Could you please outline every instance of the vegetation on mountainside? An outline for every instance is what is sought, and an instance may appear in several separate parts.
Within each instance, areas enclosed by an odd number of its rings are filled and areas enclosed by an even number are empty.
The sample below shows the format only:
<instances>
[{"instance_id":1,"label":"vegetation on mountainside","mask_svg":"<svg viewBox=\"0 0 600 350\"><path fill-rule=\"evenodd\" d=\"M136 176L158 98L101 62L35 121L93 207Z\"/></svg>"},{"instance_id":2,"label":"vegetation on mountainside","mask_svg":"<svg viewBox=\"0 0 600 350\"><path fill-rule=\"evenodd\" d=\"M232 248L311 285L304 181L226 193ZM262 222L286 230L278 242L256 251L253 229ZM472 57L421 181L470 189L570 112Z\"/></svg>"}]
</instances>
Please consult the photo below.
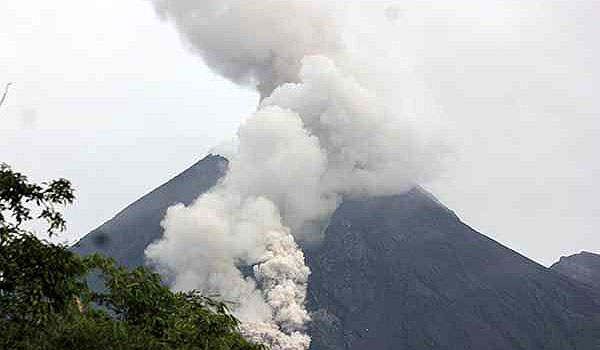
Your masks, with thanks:
<instances>
[{"instance_id":1,"label":"vegetation on mountainside","mask_svg":"<svg viewBox=\"0 0 600 350\"><path fill-rule=\"evenodd\" d=\"M65 221L58 208L74 202L74 192L69 181L62 179L40 184L30 183L27 178L4 164L0 164L0 335L0 349L124 349L165 350L176 349L253 350L264 349L264 346L248 343L238 332L239 323L223 303L203 296L196 292L174 293L162 284L159 275L145 268L138 268L132 271L115 266L114 260L97 255L82 258L70 251L67 246L42 240L24 226L40 221L45 223L47 234L51 237L65 230ZM100 273L106 288L101 294L87 287L86 278L91 273Z\"/></svg>"}]
</instances>

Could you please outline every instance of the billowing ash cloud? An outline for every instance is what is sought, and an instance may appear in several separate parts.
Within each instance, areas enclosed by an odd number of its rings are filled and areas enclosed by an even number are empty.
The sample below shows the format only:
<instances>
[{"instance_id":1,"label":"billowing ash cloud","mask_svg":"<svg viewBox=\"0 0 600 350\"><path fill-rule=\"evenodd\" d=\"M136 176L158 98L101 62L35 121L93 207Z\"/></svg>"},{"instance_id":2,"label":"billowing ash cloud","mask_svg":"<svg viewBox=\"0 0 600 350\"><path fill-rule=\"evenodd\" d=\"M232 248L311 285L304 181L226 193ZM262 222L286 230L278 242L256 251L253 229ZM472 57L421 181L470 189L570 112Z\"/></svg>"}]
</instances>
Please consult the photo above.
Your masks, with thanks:
<instances>
[{"instance_id":1,"label":"billowing ash cloud","mask_svg":"<svg viewBox=\"0 0 600 350\"><path fill-rule=\"evenodd\" d=\"M320 236L319 224L333 212L343 197L390 194L399 193L436 174L439 162L439 148L429 143L408 120L390 110L346 68L337 62L344 54L330 14L310 1L294 0L237 0L221 1L163 0L154 2L160 14L176 24L183 36L211 67L234 82L255 84L264 96L256 112L239 127L237 150L230 156L229 171L223 180L210 192L201 196L189 206L177 205L169 209L163 223L165 236L146 250L147 258L162 267L173 277L175 289L199 289L209 293L218 293L226 300L234 302L236 315L243 321L242 331L249 338L267 344L275 350L299 350L308 348L311 340L305 332L306 324L310 319L305 304L309 270L297 242L317 241ZM237 267L253 266L253 276L244 276Z\"/></svg>"},{"instance_id":2,"label":"billowing ash cloud","mask_svg":"<svg viewBox=\"0 0 600 350\"><path fill-rule=\"evenodd\" d=\"M221 186L200 198L189 207L178 205L170 208L162 224L165 230L164 239L148 247L146 253L148 258L159 263L175 277L174 288L178 290L200 289L206 293L218 293L221 298L235 303L235 313L244 323L242 329L246 335L255 340L271 345L273 349L307 349L310 341L304 333L305 323L310 319L304 306L309 269L305 265L303 253L298 247L288 228L282 225L277 208L268 200L262 197L242 197L226 186ZM237 268L239 264L254 265L254 277L244 277Z\"/></svg>"},{"instance_id":3,"label":"billowing ash cloud","mask_svg":"<svg viewBox=\"0 0 600 350\"><path fill-rule=\"evenodd\" d=\"M340 48L340 40L331 16L318 1L307 0L151 0L162 17L173 22L185 40L191 44L191 48L200 54L208 65L221 74L234 82L256 86L265 95L276 86L283 82L295 80L302 57L308 54L332 54Z\"/></svg>"}]
</instances>

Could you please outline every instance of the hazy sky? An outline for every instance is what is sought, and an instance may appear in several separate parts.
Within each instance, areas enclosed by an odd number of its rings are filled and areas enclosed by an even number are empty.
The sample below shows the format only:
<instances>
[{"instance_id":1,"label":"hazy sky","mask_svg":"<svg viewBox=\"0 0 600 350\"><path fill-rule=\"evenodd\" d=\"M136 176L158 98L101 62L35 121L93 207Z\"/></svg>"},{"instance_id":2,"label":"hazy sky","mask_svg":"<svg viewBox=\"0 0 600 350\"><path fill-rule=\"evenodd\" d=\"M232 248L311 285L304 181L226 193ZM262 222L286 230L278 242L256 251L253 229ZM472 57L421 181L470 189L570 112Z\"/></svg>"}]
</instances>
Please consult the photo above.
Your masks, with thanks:
<instances>
[{"instance_id":1,"label":"hazy sky","mask_svg":"<svg viewBox=\"0 0 600 350\"><path fill-rule=\"evenodd\" d=\"M396 81L389 93L401 95L406 113L434 115L445 123L443 132L455 149L455 158L442 178L427 186L465 221L487 235L537 261L547 265L563 255L585 250L600 252L600 183L600 161L596 151L600 148L600 103L592 92L600 89L600 44L598 40L600 1L537 1L463 0L450 2L440 1L364 2L353 7L346 22L353 27L347 44L362 53L375 67L382 67L382 80ZM134 200L194 163L214 146L233 135L240 120L254 110L258 94L240 88L210 72L198 57L190 53L170 25L160 22L147 2L140 0L122 0L51 2L39 0L3 0L0 4L0 85L15 82L0 113L0 159L37 180L59 177L70 178L79 192L76 204L67 211L70 240L81 236L105 221Z\"/></svg>"}]
</instances>

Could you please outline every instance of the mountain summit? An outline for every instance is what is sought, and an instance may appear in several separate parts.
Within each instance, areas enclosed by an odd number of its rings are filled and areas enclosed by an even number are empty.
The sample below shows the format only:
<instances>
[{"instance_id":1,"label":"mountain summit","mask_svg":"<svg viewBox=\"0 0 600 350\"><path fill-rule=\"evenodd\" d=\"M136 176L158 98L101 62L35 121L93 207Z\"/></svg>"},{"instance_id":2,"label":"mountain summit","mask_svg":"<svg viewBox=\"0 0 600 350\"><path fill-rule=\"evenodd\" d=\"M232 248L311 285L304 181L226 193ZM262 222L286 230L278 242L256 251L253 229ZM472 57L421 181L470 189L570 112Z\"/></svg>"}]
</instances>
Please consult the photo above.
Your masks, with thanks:
<instances>
[{"instance_id":1,"label":"mountain summit","mask_svg":"<svg viewBox=\"0 0 600 350\"><path fill-rule=\"evenodd\" d=\"M445 350L468 349L504 350L511 349L538 350L600 350L600 292L588 285L544 267L479 233L466 225L450 210L421 188L415 188L405 194L383 197L345 200L330 219L322 243L305 247L305 255L312 272L309 284L309 308L312 313L311 333L313 350L369 350L426 349ZM122 265L133 267L143 264L145 247L162 235L160 223L167 207L178 202L189 204L199 195L210 189L226 173L227 159L212 155L203 159L179 175L126 208L109 221L87 235L73 249L83 255L99 252L115 258Z\"/></svg>"}]
</instances>

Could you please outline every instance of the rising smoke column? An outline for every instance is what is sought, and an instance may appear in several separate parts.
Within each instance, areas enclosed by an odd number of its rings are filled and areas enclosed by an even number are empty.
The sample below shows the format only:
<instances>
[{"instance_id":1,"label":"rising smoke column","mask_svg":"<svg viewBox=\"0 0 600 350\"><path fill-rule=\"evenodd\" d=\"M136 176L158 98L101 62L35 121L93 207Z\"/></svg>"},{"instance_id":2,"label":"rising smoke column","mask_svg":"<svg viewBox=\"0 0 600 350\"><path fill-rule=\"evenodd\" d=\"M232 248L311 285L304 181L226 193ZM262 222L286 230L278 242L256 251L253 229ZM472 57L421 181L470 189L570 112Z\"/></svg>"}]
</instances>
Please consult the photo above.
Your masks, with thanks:
<instances>
[{"instance_id":1,"label":"rising smoke column","mask_svg":"<svg viewBox=\"0 0 600 350\"><path fill-rule=\"evenodd\" d=\"M331 14L312 1L292 0L232 0L226 1L158 0L153 3L164 18L174 23L185 40L217 72L237 83L254 86L260 91L262 98L258 110L239 127L237 152L230 156L229 172L216 187L187 207L179 205L169 208L163 221L164 237L146 249L147 258L160 266L173 277L175 290L196 289L218 294L235 304L234 312L243 321L242 330L248 338L268 344L274 349L307 349L311 341L304 329L310 318L305 306L309 270L297 242L319 239L318 223L330 216L343 197L391 194L402 192L436 172L439 155L438 148L429 144L407 120L391 111L345 67L336 62L345 54ZM253 276L244 276L237 267L253 266Z\"/></svg>"},{"instance_id":2,"label":"rising smoke column","mask_svg":"<svg viewBox=\"0 0 600 350\"><path fill-rule=\"evenodd\" d=\"M226 300L236 302L234 312L243 322L242 331L246 336L269 345L274 349L306 349L311 341L304 332L309 317L305 307L306 292L309 270L305 264L304 257L288 227L282 224L280 212L274 202L261 192L262 186L276 169L294 176L303 176L313 181L325 166L325 160L315 137L308 135L298 114L270 106L260 110L240 127L239 134L241 152L230 160L230 169L223 181L210 192L201 196L188 207L179 205L169 208L162 224L165 231L164 238L146 249L146 256L167 270L168 274L174 276L174 288L179 290L200 289L208 293L217 293ZM239 265L254 266L254 277L244 277L238 269ZM250 166L258 157L263 170ZM292 158L299 162L292 165L286 163Z\"/></svg>"}]
</instances>

